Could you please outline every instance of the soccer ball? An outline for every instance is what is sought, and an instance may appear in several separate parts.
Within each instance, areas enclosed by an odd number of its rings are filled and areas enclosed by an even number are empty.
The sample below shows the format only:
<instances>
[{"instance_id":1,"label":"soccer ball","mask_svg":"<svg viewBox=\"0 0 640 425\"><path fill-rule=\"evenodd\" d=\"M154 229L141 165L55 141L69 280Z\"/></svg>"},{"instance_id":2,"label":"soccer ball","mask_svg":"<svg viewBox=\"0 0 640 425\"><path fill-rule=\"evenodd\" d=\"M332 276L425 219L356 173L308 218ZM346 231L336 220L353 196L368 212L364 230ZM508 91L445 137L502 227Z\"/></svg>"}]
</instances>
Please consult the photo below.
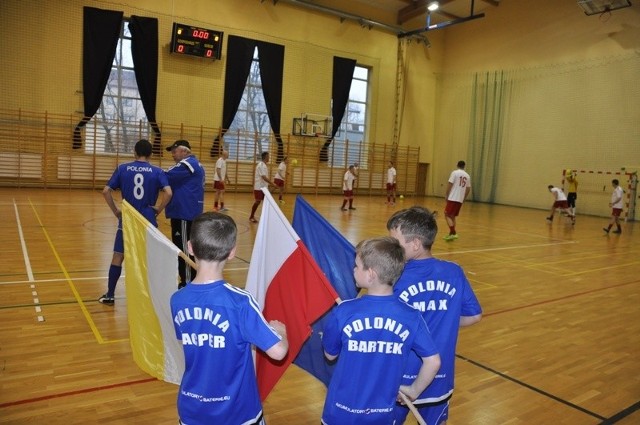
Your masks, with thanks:
<instances>
[{"instance_id":1,"label":"soccer ball","mask_svg":"<svg viewBox=\"0 0 640 425\"><path fill-rule=\"evenodd\" d=\"M297 159L293 159L291 162L294 166L298 164L298 163Z\"/></svg>"},{"instance_id":2,"label":"soccer ball","mask_svg":"<svg viewBox=\"0 0 640 425\"><path fill-rule=\"evenodd\" d=\"M399 195L400 200L401 199L404 199L404 196L403 195Z\"/></svg>"}]
</instances>

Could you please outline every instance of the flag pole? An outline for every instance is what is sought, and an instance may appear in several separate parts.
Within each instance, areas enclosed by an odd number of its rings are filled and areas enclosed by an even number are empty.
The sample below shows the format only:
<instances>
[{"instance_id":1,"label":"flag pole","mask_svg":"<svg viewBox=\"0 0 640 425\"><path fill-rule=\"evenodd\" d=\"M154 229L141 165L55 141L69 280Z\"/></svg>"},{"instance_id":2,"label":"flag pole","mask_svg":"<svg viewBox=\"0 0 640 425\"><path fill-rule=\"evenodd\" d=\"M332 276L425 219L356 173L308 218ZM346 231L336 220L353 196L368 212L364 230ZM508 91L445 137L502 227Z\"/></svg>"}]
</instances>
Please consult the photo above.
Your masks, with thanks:
<instances>
[{"instance_id":1,"label":"flag pole","mask_svg":"<svg viewBox=\"0 0 640 425\"><path fill-rule=\"evenodd\" d=\"M185 260L186 263L193 268L193 269L198 270L198 268L195 262L186 254L181 250L178 250L178 255Z\"/></svg>"},{"instance_id":2,"label":"flag pole","mask_svg":"<svg viewBox=\"0 0 640 425\"><path fill-rule=\"evenodd\" d=\"M400 395L403 401L406 405L409 408L419 424L422 425L427 425L426 421L422 417L417 409L405 394L401 392L399 392Z\"/></svg>"}]
</instances>

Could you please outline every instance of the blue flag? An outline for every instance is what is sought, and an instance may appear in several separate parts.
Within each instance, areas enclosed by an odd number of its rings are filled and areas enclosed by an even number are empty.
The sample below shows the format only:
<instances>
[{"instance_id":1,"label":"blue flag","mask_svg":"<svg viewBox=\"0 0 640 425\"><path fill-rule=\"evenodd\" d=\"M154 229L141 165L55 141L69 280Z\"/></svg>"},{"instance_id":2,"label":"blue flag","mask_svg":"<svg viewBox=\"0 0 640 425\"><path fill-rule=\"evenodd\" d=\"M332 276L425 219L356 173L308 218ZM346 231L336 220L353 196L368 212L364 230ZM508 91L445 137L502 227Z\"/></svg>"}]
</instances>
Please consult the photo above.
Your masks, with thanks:
<instances>
[{"instance_id":1,"label":"blue flag","mask_svg":"<svg viewBox=\"0 0 640 425\"><path fill-rule=\"evenodd\" d=\"M358 292L353 275L353 269L355 262L355 247L345 238L300 195L296 197L292 226L332 285L342 300L355 298ZM328 386L335 366L325 359L321 342L321 335L325 319L328 313L326 313L312 325L313 333L302 347L294 362L298 366L310 373Z\"/></svg>"}]
</instances>

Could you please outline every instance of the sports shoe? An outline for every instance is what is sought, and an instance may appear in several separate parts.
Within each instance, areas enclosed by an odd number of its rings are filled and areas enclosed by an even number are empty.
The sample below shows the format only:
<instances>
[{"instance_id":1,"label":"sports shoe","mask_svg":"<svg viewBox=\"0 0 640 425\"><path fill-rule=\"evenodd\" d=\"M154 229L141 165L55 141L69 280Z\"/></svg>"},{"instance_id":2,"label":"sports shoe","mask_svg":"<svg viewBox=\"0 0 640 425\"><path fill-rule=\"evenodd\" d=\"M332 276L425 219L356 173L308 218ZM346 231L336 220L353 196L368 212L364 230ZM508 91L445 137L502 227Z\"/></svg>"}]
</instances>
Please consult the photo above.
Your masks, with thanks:
<instances>
[{"instance_id":1,"label":"sports shoe","mask_svg":"<svg viewBox=\"0 0 640 425\"><path fill-rule=\"evenodd\" d=\"M354 207L350 207L347 209L352 210L356 210L356 208Z\"/></svg>"},{"instance_id":2,"label":"sports shoe","mask_svg":"<svg viewBox=\"0 0 640 425\"><path fill-rule=\"evenodd\" d=\"M225 212L229 210L225 207L223 207L218 210L220 212Z\"/></svg>"},{"instance_id":3,"label":"sports shoe","mask_svg":"<svg viewBox=\"0 0 640 425\"><path fill-rule=\"evenodd\" d=\"M607 228L603 228L603 232L604 231L607 233L611 232L609 231L611 230Z\"/></svg>"},{"instance_id":4,"label":"sports shoe","mask_svg":"<svg viewBox=\"0 0 640 425\"><path fill-rule=\"evenodd\" d=\"M546 217L546 220L550 222L552 222L553 218L554 217Z\"/></svg>"},{"instance_id":5,"label":"sports shoe","mask_svg":"<svg viewBox=\"0 0 640 425\"><path fill-rule=\"evenodd\" d=\"M258 220L253 217L251 217L250 216L249 221L253 223L258 223Z\"/></svg>"},{"instance_id":6,"label":"sports shoe","mask_svg":"<svg viewBox=\"0 0 640 425\"><path fill-rule=\"evenodd\" d=\"M450 241L458 239L460 237L456 234L450 234L442 238L446 241Z\"/></svg>"},{"instance_id":7,"label":"sports shoe","mask_svg":"<svg viewBox=\"0 0 640 425\"><path fill-rule=\"evenodd\" d=\"M282 199L280 199L279 202L281 204L285 204L286 202Z\"/></svg>"},{"instance_id":8,"label":"sports shoe","mask_svg":"<svg viewBox=\"0 0 640 425\"><path fill-rule=\"evenodd\" d=\"M108 294L105 293L105 294L101 296L98 300L98 302L103 304L113 306L115 302L115 301L114 297L109 297Z\"/></svg>"},{"instance_id":9,"label":"sports shoe","mask_svg":"<svg viewBox=\"0 0 640 425\"><path fill-rule=\"evenodd\" d=\"M620 234L622 233L621 230L615 230L611 232L614 234Z\"/></svg>"},{"instance_id":10,"label":"sports shoe","mask_svg":"<svg viewBox=\"0 0 640 425\"><path fill-rule=\"evenodd\" d=\"M214 207L212 210L213 212L217 212L220 211L218 207Z\"/></svg>"},{"instance_id":11,"label":"sports shoe","mask_svg":"<svg viewBox=\"0 0 640 425\"><path fill-rule=\"evenodd\" d=\"M341 211L347 211L347 208L342 208L341 206Z\"/></svg>"}]
</instances>

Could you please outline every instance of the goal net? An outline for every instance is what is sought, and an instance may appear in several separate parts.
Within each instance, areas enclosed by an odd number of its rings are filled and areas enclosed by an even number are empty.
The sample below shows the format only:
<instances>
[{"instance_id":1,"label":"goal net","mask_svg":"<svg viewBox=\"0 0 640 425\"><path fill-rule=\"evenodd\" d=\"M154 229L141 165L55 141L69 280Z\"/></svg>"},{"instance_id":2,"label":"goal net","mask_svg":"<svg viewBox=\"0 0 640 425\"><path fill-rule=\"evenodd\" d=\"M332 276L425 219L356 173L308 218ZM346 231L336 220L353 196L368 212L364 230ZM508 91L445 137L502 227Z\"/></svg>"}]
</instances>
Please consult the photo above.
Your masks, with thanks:
<instances>
[{"instance_id":1,"label":"goal net","mask_svg":"<svg viewBox=\"0 0 640 425\"><path fill-rule=\"evenodd\" d=\"M617 179L621 188L625 191L623 199L624 205L621 217L626 221L633 221L635 218L635 202L638 177L636 172L616 171L602 171L569 169L562 170L562 186L566 194L569 188L569 183L567 179L572 172L578 183L577 189L576 214L582 214L606 217L611 216L611 208L609 205L613 189L612 180Z\"/></svg>"}]
</instances>

